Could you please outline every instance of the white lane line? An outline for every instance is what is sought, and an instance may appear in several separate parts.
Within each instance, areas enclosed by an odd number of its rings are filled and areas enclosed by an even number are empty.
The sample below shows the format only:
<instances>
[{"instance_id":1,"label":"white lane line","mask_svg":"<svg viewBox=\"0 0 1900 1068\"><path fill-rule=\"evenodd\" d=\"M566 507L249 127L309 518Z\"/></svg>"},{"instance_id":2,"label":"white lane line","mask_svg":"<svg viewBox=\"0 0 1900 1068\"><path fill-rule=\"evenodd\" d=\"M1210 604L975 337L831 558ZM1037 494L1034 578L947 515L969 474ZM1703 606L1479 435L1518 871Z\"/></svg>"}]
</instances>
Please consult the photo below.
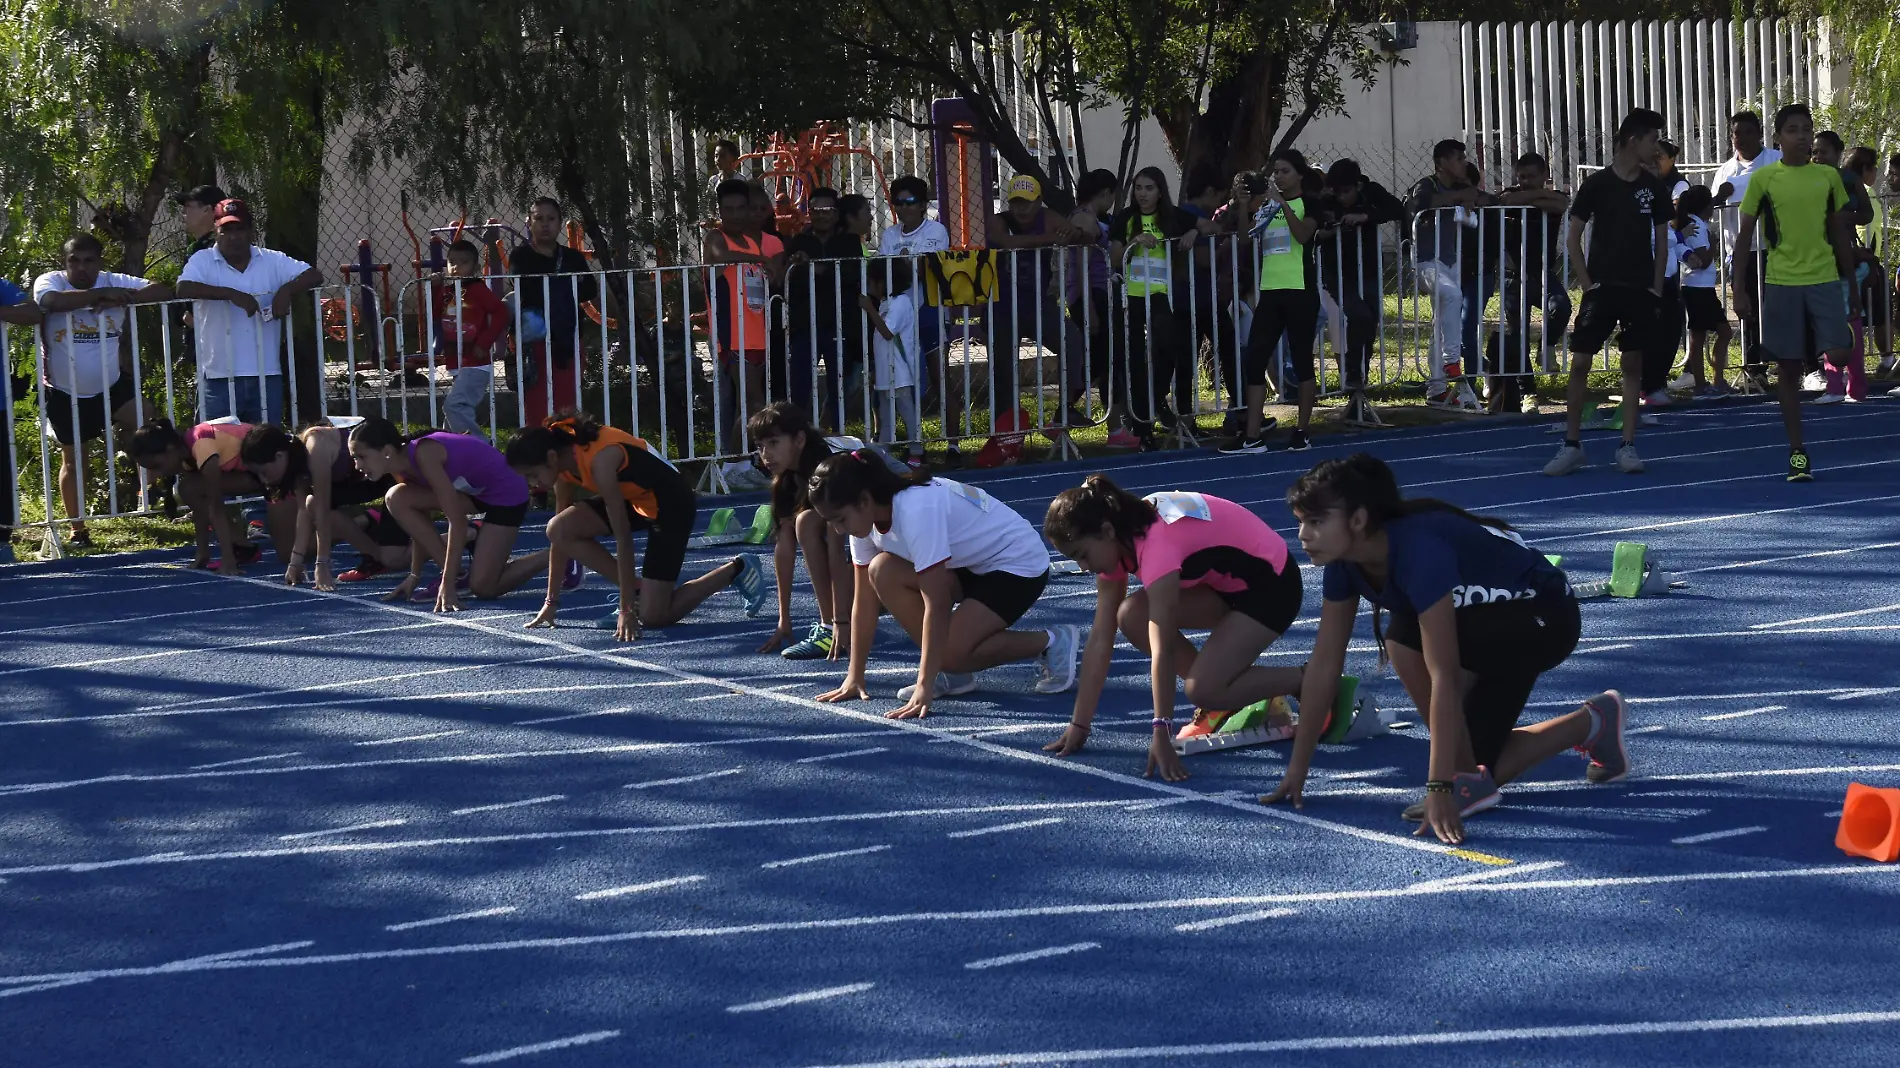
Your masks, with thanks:
<instances>
[{"instance_id":1,"label":"white lane line","mask_svg":"<svg viewBox=\"0 0 1900 1068\"><path fill-rule=\"evenodd\" d=\"M1004 1065L1026 1068L1112 1061L1154 1061L1231 1055L1400 1049L1565 1040L1713 1033L1900 1023L1900 1011L1869 1012L1554 1026L1378 1035L1348 1035L1187 1045L1033 1051L1007 1051L987 1054L827 1065L820 1068L993 1068Z\"/></svg>"},{"instance_id":2,"label":"white lane line","mask_svg":"<svg viewBox=\"0 0 1900 1068\"><path fill-rule=\"evenodd\" d=\"M1393 767L1340 772L1328 774L1323 777L1328 781L1342 781L1359 780L1380 777L1397 773L1400 769Z\"/></svg>"},{"instance_id":3,"label":"white lane line","mask_svg":"<svg viewBox=\"0 0 1900 1068\"><path fill-rule=\"evenodd\" d=\"M301 832L279 836L279 841L297 841L332 835L399 826L407 824L408 819L391 819L329 829Z\"/></svg>"},{"instance_id":4,"label":"white lane line","mask_svg":"<svg viewBox=\"0 0 1900 1068\"><path fill-rule=\"evenodd\" d=\"M1829 697L1829 701L1840 701L1853 700L1876 696L1882 696L1893 693L1900 692L1900 688L1892 687L1880 687L1856 690L1835 694Z\"/></svg>"},{"instance_id":5,"label":"white lane line","mask_svg":"<svg viewBox=\"0 0 1900 1068\"><path fill-rule=\"evenodd\" d=\"M849 813L808 817L786 817L732 820L656 826L648 825L402 840L334 843L198 854L171 852L133 857L0 869L0 876L66 872L81 872L157 864L306 856L337 853L384 852L539 841L561 841L779 827L808 826L966 815L1079 810L1125 805L1125 801L1045 802Z\"/></svg>"},{"instance_id":6,"label":"white lane line","mask_svg":"<svg viewBox=\"0 0 1900 1068\"><path fill-rule=\"evenodd\" d=\"M369 747L430 740L468 733L465 729L450 730L374 740L360 741L353 744L359 747Z\"/></svg>"},{"instance_id":7,"label":"white lane line","mask_svg":"<svg viewBox=\"0 0 1900 1068\"><path fill-rule=\"evenodd\" d=\"M728 1006L725 1010L730 1013L745 1013L762 1011L860 993L874 988L875 982L860 983L816 990L750 1003Z\"/></svg>"},{"instance_id":8,"label":"white lane line","mask_svg":"<svg viewBox=\"0 0 1900 1068\"><path fill-rule=\"evenodd\" d=\"M1236 790L1229 790L1203 796L1167 798L1158 800L1146 800L1124 805L1123 812L1140 812L1181 805L1204 800L1208 797L1240 797L1245 795L1248 791Z\"/></svg>"},{"instance_id":9,"label":"white lane line","mask_svg":"<svg viewBox=\"0 0 1900 1068\"><path fill-rule=\"evenodd\" d=\"M890 751L885 747L871 747L851 751L823 754L810 757L797 759L794 763L807 764L880 753Z\"/></svg>"},{"instance_id":10,"label":"white lane line","mask_svg":"<svg viewBox=\"0 0 1900 1068\"><path fill-rule=\"evenodd\" d=\"M621 706L606 709L513 721L510 725L519 726L537 725L597 717L619 715L637 711L643 706ZM661 686L684 686L697 684L686 680L661 680L650 684L656 687Z\"/></svg>"},{"instance_id":11,"label":"white lane line","mask_svg":"<svg viewBox=\"0 0 1900 1068\"><path fill-rule=\"evenodd\" d=\"M189 958L174 962L170 967L182 967L213 962L233 960L284 953L307 948L315 944L312 940L295 942L211 954Z\"/></svg>"},{"instance_id":12,"label":"white lane line","mask_svg":"<svg viewBox=\"0 0 1900 1068\"><path fill-rule=\"evenodd\" d=\"M1425 888L1352 889L1239 896L1058 904L974 911L892 913L796 921L765 921L719 927L650 929L293 957L276 957L205 963L186 970L146 966L0 977L0 984L143 977L185 970L206 971L315 966L533 950L564 949L646 942L664 943L679 939L716 939L769 934L915 925L991 922L1055 916L1094 916L1191 909L1195 910L1320 903L1399 900L1425 896L1473 894L1512 894L1523 892L1836 878L1855 881L1900 876L1900 866L1859 863L1807 868L1492 882Z\"/></svg>"},{"instance_id":13,"label":"white lane line","mask_svg":"<svg viewBox=\"0 0 1900 1068\"><path fill-rule=\"evenodd\" d=\"M1100 948L1100 944L1095 942L1082 942L1073 944L1023 952L968 962L963 966L969 970L984 970L992 968L1071 954Z\"/></svg>"},{"instance_id":14,"label":"white lane line","mask_svg":"<svg viewBox=\"0 0 1900 1068\"><path fill-rule=\"evenodd\" d=\"M9 600L0 605L9 608L38 603L59 602L106 596L124 596L130 592L165 592L190 586L207 585L221 581L221 577L143 586L132 590L120 588L80 593L74 593L17 600ZM246 608L235 608L231 611L242 611ZM246 607L266 607L264 605Z\"/></svg>"},{"instance_id":15,"label":"white lane line","mask_svg":"<svg viewBox=\"0 0 1900 1068\"><path fill-rule=\"evenodd\" d=\"M1824 818L1838 818L1844 815L1844 809L1839 810L1833 810L1823 814Z\"/></svg>"},{"instance_id":16,"label":"white lane line","mask_svg":"<svg viewBox=\"0 0 1900 1068\"><path fill-rule=\"evenodd\" d=\"M1725 713L1715 714L1699 717L1705 721L1718 721L1742 718L1765 713L1784 711L1786 707L1778 704Z\"/></svg>"},{"instance_id":17,"label":"white lane line","mask_svg":"<svg viewBox=\"0 0 1900 1068\"><path fill-rule=\"evenodd\" d=\"M1681 845L1689 845L1743 836L1768 831L1766 826L1758 825L1675 838L1671 840L1672 844Z\"/></svg>"},{"instance_id":18,"label":"white lane line","mask_svg":"<svg viewBox=\"0 0 1900 1068\"><path fill-rule=\"evenodd\" d=\"M1846 499L1798 506L1705 516L1619 528L1615 528L1575 533L1526 535L1532 542L1538 544L1633 533L1723 522L1738 519L1753 519L1900 499L1900 494L1889 494Z\"/></svg>"},{"instance_id":19,"label":"white lane line","mask_svg":"<svg viewBox=\"0 0 1900 1068\"><path fill-rule=\"evenodd\" d=\"M135 654L17 668L0 672L0 677L43 671L97 667L178 656L205 653L225 653L290 644L360 636L380 635L419 629L439 625L434 621L375 630L328 632L206 646L195 646Z\"/></svg>"},{"instance_id":20,"label":"white lane line","mask_svg":"<svg viewBox=\"0 0 1900 1068\"><path fill-rule=\"evenodd\" d=\"M1552 860L1511 865L1507 867L1435 879L1424 880L1411 885L1410 889L1431 889L1493 880L1523 875L1563 867L1567 862Z\"/></svg>"},{"instance_id":21,"label":"white lane line","mask_svg":"<svg viewBox=\"0 0 1900 1068\"><path fill-rule=\"evenodd\" d=\"M1790 690L1625 697L1625 703L1631 705L1693 703L1823 696L1859 691L1860 687L1828 687ZM1559 708L1571 710L1578 706L1574 698L1530 703L1526 708Z\"/></svg>"},{"instance_id":22,"label":"white lane line","mask_svg":"<svg viewBox=\"0 0 1900 1068\"><path fill-rule=\"evenodd\" d=\"M620 1037L622 1032L618 1030L607 1030L588 1033L462 1058L459 1063L465 1065L482 1065L496 1063L518 1057L596 1043Z\"/></svg>"},{"instance_id":23,"label":"white lane line","mask_svg":"<svg viewBox=\"0 0 1900 1068\"><path fill-rule=\"evenodd\" d=\"M1248 912L1205 920L1180 924L1173 927L1176 932L1189 933L1218 928L1243 923L1289 916L1298 913L1295 909L1282 907Z\"/></svg>"},{"instance_id":24,"label":"white lane line","mask_svg":"<svg viewBox=\"0 0 1900 1068\"><path fill-rule=\"evenodd\" d=\"M21 986L10 986L4 990L0 990L0 998L3 998L84 984L93 981L89 979L68 979L64 980Z\"/></svg>"},{"instance_id":25,"label":"white lane line","mask_svg":"<svg viewBox=\"0 0 1900 1068\"><path fill-rule=\"evenodd\" d=\"M566 795L557 794L511 802L499 803L453 810L452 815L464 815L505 810L564 800Z\"/></svg>"},{"instance_id":26,"label":"white lane line","mask_svg":"<svg viewBox=\"0 0 1900 1068\"><path fill-rule=\"evenodd\" d=\"M949 833L948 838L966 838L1045 826L1065 822L1060 816L1017 822Z\"/></svg>"},{"instance_id":27,"label":"white lane line","mask_svg":"<svg viewBox=\"0 0 1900 1068\"><path fill-rule=\"evenodd\" d=\"M1635 646L1630 643L1620 643L1611 645L1593 646L1586 648L1581 648L1575 651L1581 653L1599 653L1629 649Z\"/></svg>"},{"instance_id":28,"label":"white lane line","mask_svg":"<svg viewBox=\"0 0 1900 1068\"><path fill-rule=\"evenodd\" d=\"M685 702L700 702L739 698L747 695L737 692L723 693L686 698Z\"/></svg>"},{"instance_id":29,"label":"white lane line","mask_svg":"<svg viewBox=\"0 0 1900 1068\"><path fill-rule=\"evenodd\" d=\"M775 869L840 858L871 854L886 851L892 848L889 844L823 853L760 864L761 869Z\"/></svg>"},{"instance_id":30,"label":"white lane line","mask_svg":"<svg viewBox=\"0 0 1900 1068\"><path fill-rule=\"evenodd\" d=\"M1663 725L1657 724L1625 729L1625 735L1644 734L1663 731L1667 728Z\"/></svg>"},{"instance_id":31,"label":"white lane line","mask_svg":"<svg viewBox=\"0 0 1900 1068\"><path fill-rule=\"evenodd\" d=\"M694 775L645 781L637 783L628 784L622 788L641 790L657 787L682 784L701 781L738 774L744 771L743 767L735 767L725 770Z\"/></svg>"},{"instance_id":32,"label":"white lane line","mask_svg":"<svg viewBox=\"0 0 1900 1068\"><path fill-rule=\"evenodd\" d=\"M1775 557L1671 572L1676 575L1689 575L1759 566L1776 563L1790 562L1890 548L1900 547L1900 541L1872 543L1855 547Z\"/></svg>"},{"instance_id":33,"label":"white lane line","mask_svg":"<svg viewBox=\"0 0 1900 1068\"><path fill-rule=\"evenodd\" d=\"M237 759L226 761L192 766L190 770L199 771L238 766L293 757L301 755L300 750L282 753Z\"/></svg>"},{"instance_id":34,"label":"white lane line","mask_svg":"<svg viewBox=\"0 0 1900 1068\"><path fill-rule=\"evenodd\" d=\"M1900 602L1889 605L1774 622L1751 625L1750 629L1759 631L1776 629L1787 626L1808 624L1889 612L1900 610Z\"/></svg>"},{"instance_id":35,"label":"white lane line","mask_svg":"<svg viewBox=\"0 0 1900 1068\"><path fill-rule=\"evenodd\" d=\"M346 689L363 686L464 672L484 671L505 667L527 666L571 657L557 654L517 659L505 659L329 682L284 689L254 691L211 698L193 698L133 708L133 713L149 713L225 704L233 702ZM446 618L431 621L439 625L448 625Z\"/></svg>"},{"instance_id":36,"label":"white lane line","mask_svg":"<svg viewBox=\"0 0 1900 1068\"><path fill-rule=\"evenodd\" d=\"M384 929L390 932L397 932L468 920L515 913L518 909L513 906L502 906L493 908L471 911L427 919L387 925Z\"/></svg>"},{"instance_id":37,"label":"white lane line","mask_svg":"<svg viewBox=\"0 0 1900 1068\"><path fill-rule=\"evenodd\" d=\"M602 900L700 882L707 878L703 875L692 875L658 880L642 883L587 892L574 896L575 901L589 901Z\"/></svg>"}]
</instances>

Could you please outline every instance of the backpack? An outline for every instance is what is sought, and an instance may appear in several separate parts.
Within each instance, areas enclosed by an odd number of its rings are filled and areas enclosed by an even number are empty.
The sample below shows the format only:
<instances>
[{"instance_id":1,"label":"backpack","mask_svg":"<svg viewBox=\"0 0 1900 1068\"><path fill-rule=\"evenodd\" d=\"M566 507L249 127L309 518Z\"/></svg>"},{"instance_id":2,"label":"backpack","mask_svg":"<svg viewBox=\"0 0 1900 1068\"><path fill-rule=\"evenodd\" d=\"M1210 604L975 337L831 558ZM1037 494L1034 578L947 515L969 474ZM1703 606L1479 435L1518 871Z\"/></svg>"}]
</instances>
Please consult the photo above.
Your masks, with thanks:
<instances>
[{"instance_id":1,"label":"backpack","mask_svg":"<svg viewBox=\"0 0 1900 1068\"><path fill-rule=\"evenodd\" d=\"M995 267L988 250L938 252L924 257L925 303L930 306L973 307L989 303L997 298L999 290Z\"/></svg>"}]
</instances>

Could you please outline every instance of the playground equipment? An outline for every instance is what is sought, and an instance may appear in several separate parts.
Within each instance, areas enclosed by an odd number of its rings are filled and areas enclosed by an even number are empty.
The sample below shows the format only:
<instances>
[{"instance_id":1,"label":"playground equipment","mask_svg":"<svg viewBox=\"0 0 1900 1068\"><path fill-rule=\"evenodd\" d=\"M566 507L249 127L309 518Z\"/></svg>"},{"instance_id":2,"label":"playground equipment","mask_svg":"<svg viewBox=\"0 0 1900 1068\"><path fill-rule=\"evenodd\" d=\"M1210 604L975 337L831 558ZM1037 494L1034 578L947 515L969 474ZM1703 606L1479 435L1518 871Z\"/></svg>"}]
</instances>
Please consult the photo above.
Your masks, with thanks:
<instances>
[{"instance_id":1,"label":"playground equipment","mask_svg":"<svg viewBox=\"0 0 1900 1068\"><path fill-rule=\"evenodd\" d=\"M809 222L809 194L813 189L834 185L837 164L842 160L860 156L870 161L879 188L888 200L889 182L881 160L866 147L851 144L848 131L827 122L793 135L772 135L763 149L741 156L741 161L758 160L761 164L760 178L774 202L774 209L780 233L787 234L803 230Z\"/></svg>"},{"instance_id":2,"label":"playground equipment","mask_svg":"<svg viewBox=\"0 0 1900 1068\"><path fill-rule=\"evenodd\" d=\"M960 98L935 99L931 106L934 172L939 218L948 231L953 250L983 248L986 220L999 183L994 146L980 134L976 113Z\"/></svg>"}]
</instances>

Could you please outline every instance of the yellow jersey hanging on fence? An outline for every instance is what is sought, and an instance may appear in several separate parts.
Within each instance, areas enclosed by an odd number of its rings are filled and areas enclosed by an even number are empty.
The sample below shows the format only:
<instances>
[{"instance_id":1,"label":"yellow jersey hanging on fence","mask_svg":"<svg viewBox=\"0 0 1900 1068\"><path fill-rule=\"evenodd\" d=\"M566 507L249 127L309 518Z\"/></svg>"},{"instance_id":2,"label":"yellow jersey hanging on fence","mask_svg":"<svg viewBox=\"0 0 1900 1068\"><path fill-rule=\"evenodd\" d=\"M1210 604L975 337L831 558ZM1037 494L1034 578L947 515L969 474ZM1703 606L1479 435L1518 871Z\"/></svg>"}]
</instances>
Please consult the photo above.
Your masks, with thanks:
<instances>
[{"instance_id":1,"label":"yellow jersey hanging on fence","mask_svg":"<svg viewBox=\"0 0 1900 1068\"><path fill-rule=\"evenodd\" d=\"M929 306L972 307L988 303L997 297L999 290L995 267L988 250L938 252L924 256L925 301Z\"/></svg>"},{"instance_id":2,"label":"yellow jersey hanging on fence","mask_svg":"<svg viewBox=\"0 0 1900 1068\"><path fill-rule=\"evenodd\" d=\"M1171 279L1171 248L1159 225L1158 216L1142 215L1139 220L1139 233L1152 236L1157 244L1152 248L1144 248L1131 240L1125 276L1125 290L1128 297L1168 296Z\"/></svg>"},{"instance_id":3,"label":"yellow jersey hanging on fence","mask_svg":"<svg viewBox=\"0 0 1900 1068\"><path fill-rule=\"evenodd\" d=\"M1298 290L1306 287L1306 245L1295 238L1287 222L1289 216L1304 219L1304 203L1301 197L1281 204L1268 200L1260 211L1265 218L1264 227L1256 220L1255 232L1260 238L1262 254L1259 286L1261 290Z\"/></svg>"}]
</instances>

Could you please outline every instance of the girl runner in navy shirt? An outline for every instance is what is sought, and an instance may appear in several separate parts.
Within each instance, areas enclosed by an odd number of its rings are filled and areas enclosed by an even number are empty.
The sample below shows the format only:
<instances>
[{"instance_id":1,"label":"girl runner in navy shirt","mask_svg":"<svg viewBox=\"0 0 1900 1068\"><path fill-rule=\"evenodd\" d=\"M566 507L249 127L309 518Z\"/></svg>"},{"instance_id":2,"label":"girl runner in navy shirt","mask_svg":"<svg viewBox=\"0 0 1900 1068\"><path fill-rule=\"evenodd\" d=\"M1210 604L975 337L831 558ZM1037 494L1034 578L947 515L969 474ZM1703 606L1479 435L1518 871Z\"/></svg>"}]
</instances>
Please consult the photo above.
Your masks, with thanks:
<instances>
[{"instance_id":1,"label":"girl runner in navy shirt","mask_svg":"<svg viewBox=\"0 0 1900 1068\"><path fill-rule=\"evenodd\" d=\"M1451 845L1463 841L1462 819L1499 802L1498 788L1549 757L1575 747L1590 755L1589 781L1610 783L1628 773L1622 697L1613 689L1591 698L1570 713L1526 727L1515 726L1539 676L1567 660L1580 636L1580 611L1564 575L1499 520L1472 515L1439 500L1403 499L1390 468L1364 453L1319 463L1289 490L1288 501L1300 523L1300 542L1312 561L1323 566L1324 605L1316 645L1304 679L1302 708L1330 708L1362 596L1374 605L1374 634L1432 734L1425 799L1405 813ZM1298 807L1307 770L1324 724L1321 717L1302 717L1283 783L1264 802L1291 798Z\"/></svg>"}]
</instances>

